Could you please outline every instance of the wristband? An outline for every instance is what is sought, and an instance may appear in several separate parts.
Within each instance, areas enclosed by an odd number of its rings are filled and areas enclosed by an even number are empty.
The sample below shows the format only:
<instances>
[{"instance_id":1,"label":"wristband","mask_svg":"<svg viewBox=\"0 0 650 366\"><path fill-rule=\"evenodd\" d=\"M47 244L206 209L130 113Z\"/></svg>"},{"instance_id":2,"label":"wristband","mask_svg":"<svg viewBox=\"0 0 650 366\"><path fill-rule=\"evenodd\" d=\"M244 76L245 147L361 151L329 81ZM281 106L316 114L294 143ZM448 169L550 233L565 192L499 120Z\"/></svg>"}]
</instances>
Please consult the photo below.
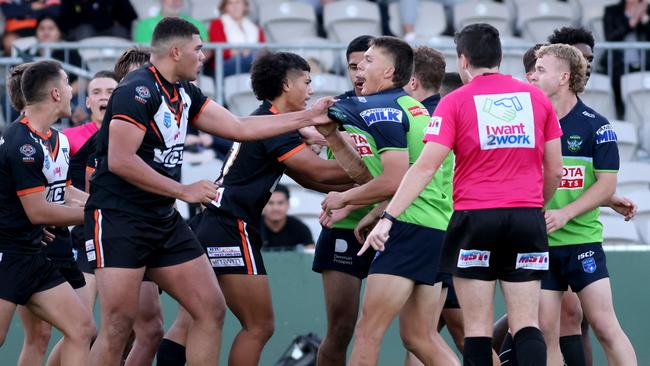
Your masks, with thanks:
<instances>
[{"instance_id":1,"label":"wristband","mask_svg":"<svg viewBox=\"0 0 650 366\"><path fill-rule=\"evenodd\" d=\"M395 223L397 220L394 216L390 215L385 209L380 217L382 219L386 219L390 221L391 223Z\"/></svg>"}]
</instances>

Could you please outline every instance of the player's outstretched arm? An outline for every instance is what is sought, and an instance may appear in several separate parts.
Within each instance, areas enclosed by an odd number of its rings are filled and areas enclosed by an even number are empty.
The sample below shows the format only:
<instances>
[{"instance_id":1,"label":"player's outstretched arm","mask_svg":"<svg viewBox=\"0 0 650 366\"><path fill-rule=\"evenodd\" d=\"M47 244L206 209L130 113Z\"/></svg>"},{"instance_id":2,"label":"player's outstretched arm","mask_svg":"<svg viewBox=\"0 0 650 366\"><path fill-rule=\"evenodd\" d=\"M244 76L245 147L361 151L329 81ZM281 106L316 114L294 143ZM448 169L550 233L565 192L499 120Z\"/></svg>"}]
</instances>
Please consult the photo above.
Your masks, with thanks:
<instances>
[{"instance_id":1,"label":"player's outstretched arm","mask_svg":"<svg viewBox=\"0 0 650 366\"><path fill-rule=\"evenodd\" d=\"M357 184L364 184L370 181L373 177L357 152L344 138L342 134L337 129L338 125L333 122L329 125L318 126L318 130L325 138L337 162Z\"/></svg>"},{"instance_id":2,"label":"player's outstretched arm","mask_svg":"<svg viewBox=\"0 0 650 366\"><path fill-rule=\"evenodd\" d=\"M216 102L210 101L194 122L195 127L205 132L231 140L240 141L260 140L297 130L301 128L328 122L326 115L328 107L334 103L334 99L329 97L319 99L310 109L302 111L276 115L237 117Z\"/></svg>"},{"instance_id":3,"label":"player's outstretched arm","mask_svg":"<svg viewBox=\"0 0 650 366\"><path fill-rule=\"evenodd\" d=\"M450 148L444 145L434 142L427 142L416 162L409 168L401 182L397 191L391 200L385 210L389 215L396 218L416 199L432 179L438 169L450 152ZM380 220L367 237L365 242L358 255L363 254L371 245L375 250L383 251L385 242L388 238L388 234L392 226L392 222L388 220Z\"/></svg>"},{"instance_id":4,"label":"player's outstretched arm","mask_svg":"<svg viewBox=\"0 0 650 366\"><path fill-rule=\"evenodd\" d=\"M70 207L63 205L56 204L48 202L44 190L20 196L21 203L31 223L35 225L64 226L78 225L84 223L84 212L82 207Z\"/></svg>"},{"instance_id":5,"label":"player's outstretched arm","mask_svg":"<svg viewBox=\"0 0 650 366\"><path fill-rule=\"evenodd\" d=\"M341 193L337 192L330 192L322 203L322 209L327 215L332 210L339 209L349 205L364 205L372 204L383 201L392 197L397 189L402 178L408 169L408 152L405 150L389 150L381 153L381 161L383 168L383 172L379 175L365 184Z\"/></svg>"},{"instance_id":6,"label":"player's outstretched arm","mask_svg":"<svg viewBox=\"0 0 650 366\"><path fill-rule=\"evenodd\" d=\"M141 159L136 153L146 133L133 124L117 119L110 120L109 131L108 158L108 167L110 171L124 179L128 182L146 191L165 196L176 198L191 203L208 203L216 197L217 185L208 181L201 181L188 185L184 185L158 173Z\"/></svg>"},{"instance_id":7,"label":"player's outstretched arm","mask_svg":"<svg viewBox=\"0 0 650 366\"><path fill-rule=\"evenodd\" d=\"M559 209L553 210L546 210L545 214L547 229L548 232L553 232L563 227L572 219L584 213L609 202L616 189L617 174L613 172L596 172L596 182L591 186L579 197L574 201L567 205Z\"/></svg>"},{"instance_id":8,"label":"player's outstretched arm","mask_svg":"<svg viewBox=\"0 0 650 366\"><path fill-rule=\"evenodd\" d=\"M562 179L563 165L561 146L561 142L560 138L555 138L557 139L550 140L545 143L543 160L543 172L544 178L543 195L545 204L551 200Z\"/></svg>"},{"instance_id":9,"label":"player's outstretched arm","mask_svg":"<svg viewBox=\"0 0 650 366\"><path fill-rule=\"evenodd\" d=\"M626 197L619 196L614 194L607 203L603 205L611 208L620 214L624 216L626 222L627 221L631 220L636 214L638 208L636 203L630 199Z\"/></svg>"},{"instance_id":10,"label":"player's outstretched arm","mask_svg":"<svg viewBox=\"0 0 650 366\"><path fill-rule=\"evenodd\" d=\"M304 148L281 162L289 168L292 174L296 174L304 177L308 180L320 183L331 184L350 184L354 182L335 160L326 160L318 156L315 152L308 148Z\"/></svg>"},{"instance_id":11,"label":"player's outstretched arm","mask_svg":"<svg viewBox=\"0 0 650 366\"><path fill-rule=\"evenodd\" d=\"M85 192L78 189L71 185L70 185L65 188L65 203L69 206L79 206L84 207L89 196L89 194Z\"/></svg>"},{"instance_id":12,"label":"player's outstretched arm","mask_svg":"<svg viewBox=\"0 0 650 366\"><path fill-rule=\"evenodd\" d=\"M286 174L290 176L293 180L303 187L323 193L333 192L331 191L340 192L345 191L354 187L354 183L338 184L331 184L321 183L307 178L299 172L297 172L291 169L287 169Z\"/></svg>"}]
</instances>

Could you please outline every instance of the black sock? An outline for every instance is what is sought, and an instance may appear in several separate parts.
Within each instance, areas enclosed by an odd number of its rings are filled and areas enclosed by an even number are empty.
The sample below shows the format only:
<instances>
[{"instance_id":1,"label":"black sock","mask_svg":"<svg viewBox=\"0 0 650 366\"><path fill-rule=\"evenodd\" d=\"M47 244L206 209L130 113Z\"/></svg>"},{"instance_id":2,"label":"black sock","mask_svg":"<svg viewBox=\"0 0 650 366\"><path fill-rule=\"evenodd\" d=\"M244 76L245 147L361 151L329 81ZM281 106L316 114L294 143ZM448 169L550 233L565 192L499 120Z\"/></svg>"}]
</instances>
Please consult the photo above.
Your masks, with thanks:
<instances>
[{"instance_id":1,"label":"black sock","mask_svg":"<svg viewBox=\"0 0 650 366\"><path fill-rule=\"evenodd\" d=\"M466 337L464 342L463 361L463 366L492 366L492 358L491 337Z\"/></svg>"},{"instance_id":2,"label":"black sock","mask_svg":"<svg viewBox=\"0 0 650 366\"><path fill-rule=\"evenodd\" d=\"M503 365L512 366L518 366L516 355L515 353L514 340L510 332L508 332L505 337L501 348L499 352L499 357L500 361Z\"/></svg>"},{"instance_id":3,"label":"black sock","mask_svg":"<svg viewBox=\"0 0 650 366\"><path fill-rule=\"evenodd\" d=\"M519 330L514 336L515 351L517 360L520 366L545 366L547 362L546 344L545 343L542 332L536 327L526 327Z\"/></svg>"},{"instance_id":4,"label":"black sock","mask_svg":"<svg viewBox=\"0 0 650 366\"><path fill-rule=\"evenodd\" d=\"M186 362L185 351L185 347L175 342L165 338L163 338L158 348L156 357L157 361L157 366L184 366Z\"/></svg>"},{"instance_id":5,"label":"black sock","mask_svg":"<svg viewBox=\"0 0 650 366\"><path fill-rule=\"evenodd\" d=\"M586 362L582 340L582 335L572 335L568 336L560 337L560 343L561 351L567 366L586 366Z\"/></svg>"}]
</instances>

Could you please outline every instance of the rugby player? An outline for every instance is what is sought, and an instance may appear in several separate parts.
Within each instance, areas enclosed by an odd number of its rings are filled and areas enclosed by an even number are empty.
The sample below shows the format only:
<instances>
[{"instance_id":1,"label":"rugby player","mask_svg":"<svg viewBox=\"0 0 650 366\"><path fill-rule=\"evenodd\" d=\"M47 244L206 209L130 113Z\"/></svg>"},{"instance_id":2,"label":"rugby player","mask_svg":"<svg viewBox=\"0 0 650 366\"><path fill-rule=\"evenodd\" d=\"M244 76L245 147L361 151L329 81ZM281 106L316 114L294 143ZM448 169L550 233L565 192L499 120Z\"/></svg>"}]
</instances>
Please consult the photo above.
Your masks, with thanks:
<instances>
[{"instance_id":1,"label":"rugby player","mask_svg":"<svg viewBox=\"0 0 650 366\"><path fill-rule=\"evenodd\" d=\"M587 63L579 50L572 46L557 44L540 48L536 53L536 69L530 80L542 89L551 99L560 120L564 134L562 144L565 173L560 188L549 203L545 213L550 245L550 273L543 281L540 309L540 321L549 350L549 362L554 364L563 362L559 341L562 294L570 286L572 291L577 293L582 307L605 351L610 365L636 365L636 357L633 347L619 324L614 311L604 252L602 248L602 225L598 220L599 206L610 201L616 189L616 175L619 165L616 135L608 121L581 101L576 95L584 90L587 74Z\"/></svg>"},{"instance_id":2,"label":"rugby player","mask_svg":"<svg viewBox=\"0 0 650 366\"><path fill-rule=\"evenodd\" d=\"M234 144L224 163L221 174L217 181L219 187L216 198L208 205L206 210L192 219L191 226L204 247L229 307L243 326L231 345L228 361L230 365L257 365L263 348L272 335L274 328L274 318L269 286L261 251L262 242L260 232L262 211L269 199L272 191L286 170L289 175L309 189L326 190L349 188L353 182L337 162L320 158L306 146L298 132L292 132L261 140ZM297 54L283 52L273 53L269 52L257 58L251 67L251 82L254 94L263 103L252 115L279 115L304 110L307 101L312 94L309 63ZM175 343L184 344L183 333L187 332L178 328L189 323L187 313L181 311L177 320L166 338L172 338Z\"/></svg>"},{"instance_id":3,"label":"rugby player","mask_svg":"<svg viewBox=\"0 0 650 366\"><path fill-rule=\"evenodd\" d=\"M70 117L72 93L67 76L57 61L40 61L32 64L23 71L20 82L24 107L23 114L9 127L0 143L0 208L0 234L0 277L4 278L0 286L0 345L4 342L10 321L17 305L23 305L37 317L57 327L64 335L61 346L61 363L67 365L87 365L90 342L95 331L90 312L83 304L55 262L47 258L45 251L42 247L43 225L53 226L67 230L67 226L83 223L83 208L78 205L86 199L82 193L70 187L68 179L69 151L70 146L66 137L51 127L59 118ZM70 251L69 234L62 229L51 229L61 237L47 245L56 245L56 249ZM76 279L83 283L83 277L78 271ZM75 262L66 255L66 262ZM13 95L20 100L14 89Z\"/></svg>"},{"instance_id":4,"label":"rugby player","mask_svg":"<svg viewBox=\"0 0 650 366\"><path fill-rule=\"evenodd\" d=\"M451 163L433 181L417 203L400 218L391 250L375 257L370 267L364 298L361 318L356 328L351 364L375 364L378 357L380 342L389 324L400 311L400 333L407 350L412 352L424 363L458 364L456 357L439 349L429 336L436 331L433 310L439 298L441 285L436 278L442 235L451 211L451 197L445 194L443 187L451 183ZM381 202L393 195L399 181L407 169L410 162L414 162L423 146L422 140L429 118L427 109L401 89L409 82L413 69L413 51L407 43L392 37L375 38L360 64L357 76L363 80L361 96L338 101L330 110L329 117L341 124L353 138L363 161L374 177L370 182L342 193L330 192L321 205L325 213L351 205L365 205ZM376 208L369 214L376 218L382 210ZM416 244L424 241L430 245L418 248ZM337 150L332 148L338 160Z\"/></svg>"},{"instance_id":5,"label":"rugby player","mask_svg":"<svg viewBox=\"0 0 650 366\"><path fill-rule=\"evenodd\" d=\"M118 365L137 313L140 285L145 273L187 310L193 320L188 330L186 355L188 365L215 365L218 359L222 324L225 313L224 300L208 260L199 242L173 206L176 198L191 203L209 203L217 197L217 185L206 180L186 185L179 184L183 147L188 123L192 123L197 129L232 140L258 140L316 124L332 101L330 97L318 100L310 110L274 116L235 117L222 107L206 98L190 81L196 79L205 58L198 30L193 24L179 18L164 18L156 27L153 33L151 63L126 75L109 100L104 121L97 138L97 168L91 180L90 197L86 206L86 238L91 241L94 250L86 251L89 258L94 255L97 268L95 272L101 307L102 326L91 351L91 363L95 365Z\"/></svg>"},{"instance_id":6,"label":"rugby player","mask_svg":"<svg viewBox=\"0 0 650 366\"><path fill-rule=\"evenodd\" d=\"M441 100L433 116L425 137L426 145L420 157L405 176L397 192L385 210L387 219L380 220L366 240L364 247L371 245L378 250L384 250L393 223L390 217L401 214L429 182L452 149L456 158L454 177L454 213L448 227L441 261L443 270L452 273L460 305L463 310L465 339L463 358L465 364L493 365L491 342L494 293L497 279L501 282L514 338L518 360L525 365L546 365L546 348L543 335L538 327L538 310L540 282L548 267L548 245L542 210L545 201L550 200L562 177L560 142L561 130L549 99L534 87L498 72L502 55L498 30L487 24L473 24L465 27L455 36L458 58L458 70L466 86L453 92Z\"/></svg>"}]
</instances>

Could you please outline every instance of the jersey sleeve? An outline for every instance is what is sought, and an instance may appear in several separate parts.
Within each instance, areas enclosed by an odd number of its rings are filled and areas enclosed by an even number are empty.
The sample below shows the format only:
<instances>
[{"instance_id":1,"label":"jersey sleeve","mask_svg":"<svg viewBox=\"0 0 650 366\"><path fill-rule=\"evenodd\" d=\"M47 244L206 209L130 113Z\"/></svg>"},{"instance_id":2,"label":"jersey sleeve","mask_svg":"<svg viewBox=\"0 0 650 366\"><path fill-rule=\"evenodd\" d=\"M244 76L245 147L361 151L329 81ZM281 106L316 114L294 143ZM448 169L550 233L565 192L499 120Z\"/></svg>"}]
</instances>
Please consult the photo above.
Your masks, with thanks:
<instances>
[{"instance_id":1,"label":"jersey sleeve","mask_svg":"<svg viewBox=\"0 0 650 366\"><path fill-rule=\"evenodd\" d=\"M303 142L298 133L288 133L267 139L262 142L267 153L278 161L282 162L306 147L305 143Z\"/></svg>"},{"instance_id":2,"label":"jersey sleeve","mask_svg":"<svg viewBox=\"0 0 650 366\"><path fill-rule=\"evenodd\" d=\"M134 80L115 89L111 96L111 120L119 120L128 122L133 124L142 130L146 132L147 128L148 122L154 114L156 110L152 86L145 83L139 83Z\"/></svg>"},{"instance_id":3,"label":"jersey sleeve","mask_svg":"<svg viewBox=\"0 0 650 366\"><path fill-rule=\"evenodd\" d=\"M456 136L456 117L457 113L449 96L441 99L434 112L427 127L423 141L425 142L434 142L439 143L453 149L455 144Z\"/></svg>"},{"instance_id":4,"label":"jersey sleeve","mask_svg":"<svg viewBox=\"0 0 650 366\"><path fill-rule=\"evenodd\" d=\"M594 140L593 163L595 172L617 172L619 169L619 153L617 143L617 137L613 128L609 122L604 122L595 132Z\"/></svg>"},{"instance_id":5,"label":"jersey sleeve","mask_svg":"<svg viewBox=\"0 0 650 366\"><path fill-rule=\"evenodd\" d=\"M187 89L186 89L191 101L188 117L190 124L194 123L198 118L210 101L208 97L204 95L200 89L196 86L190 83L186 84Z\"/></svg>"},{"instance_id":6,"label":"jersey sleeve","mask_svg":"<svg viewBox=\"0 0 650 366\"><path fill-rule=\"evenodd\" d=\"M15 185L17 195L22 196L45 190L46 179L42 172L43 160L43 155L41 146L33 142L28 142L11 149L15 151L8 151L8 159Z\"/></svg>"},{"instance_id":7,"label":"jersey sleeve","mask_svg":"<svg viewBox=\"0 0 650 366\"><path fill-rule=\"evenodd\" d=\"M354 117L350 109L350 101L346 98L340 100L333 105L328 109L328 116L331 120L336 122L340 125L345 124L346 122Z\"/></svg>"},{"instance_id":8,"label":"jersey sleeve","mask_svg":"<svg viewBox=\"0 0 650 366\"><path fill-rule=\"evenodd\" d=\"M546 101L545 106L547 110L547 117L544 128L544 141L550 141L559 138L563 135L560 123L556 113L549 99L547 98L544 100Z\"/></svg>"}]
</instances>

